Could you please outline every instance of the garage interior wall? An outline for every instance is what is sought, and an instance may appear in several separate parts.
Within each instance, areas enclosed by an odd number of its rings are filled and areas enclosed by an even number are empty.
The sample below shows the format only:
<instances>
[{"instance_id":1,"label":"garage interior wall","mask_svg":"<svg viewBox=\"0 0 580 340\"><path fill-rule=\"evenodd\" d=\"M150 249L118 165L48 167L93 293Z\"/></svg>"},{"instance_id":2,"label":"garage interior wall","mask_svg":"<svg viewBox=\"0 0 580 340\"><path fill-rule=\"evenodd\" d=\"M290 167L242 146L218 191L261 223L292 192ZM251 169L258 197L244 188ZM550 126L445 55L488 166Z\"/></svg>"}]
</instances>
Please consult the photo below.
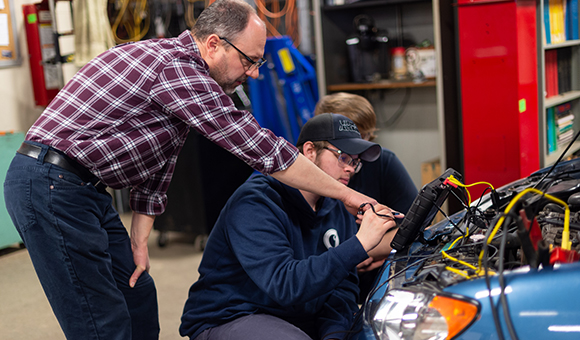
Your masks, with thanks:
<instances>
[{"instance_id":1,"label":"garage interior wall","mask_svg":"<svg viewBox=\"0 0 580 340\"><path fill-rule=\"evenodd\" d=\"M387 120L390 115L397 110L404 97L404 90L383 92L370 92L362 94L372 102L377 112L380 130L378 134L377 142L396 153L407 168L415 184L420 188L421 184L420 164L439 156L441 147L439 142L441 135L436 114L425 114L431 112L437 112L435 89L414 89L411 94L411 104L406 108L405 112L394 128L381 126L381 121ZM17 28L17 34L22 62L20 66L5 68L0 68L0 99L4 106L3 114L0 119L0 131L9 131L26 132L42 112L42 107L35 106L33 96L28 54L22 9L22 5L35 3L39 0L12 0ZM70 7L68 1L56 1L57 26L60 32L72 30L72 22L70 18ZM65 36L60 38L62 56L74 52L74 36ZM63 72L65 84L78 69L73 63L63 64ZM304 34L313 33L305 30ZM418 142L423 147L417 147ZM420 34L421 37L429 35Z\"/></svg>"},{"instance_id":2,"label":"garage interior wall","mask_svg":"<svg viewBox=\"0 0 580 340\"><path fill-rule=\"evenodd\" d=\"M26 33L24 27L24 20L22 12L22 5L38 3L38 0L13 0L14 13L17 29L17 38L19 43L20 53L22 61L21 65L5 68L0 68L0 103L2 103L2 115L0 115L0 131L10 131L25 132L39 116L44 108L35 106L30 71L28 53L26 42ZM70 19L70 8L67 2L58 1L56 10L59 30L72 30L72 23ZM74 37L70 36L61 38L61 46L63 55L74 51ZM71 63L63 66L63 72L65 83L79 69Z\"/></svg>"}]
</instances>

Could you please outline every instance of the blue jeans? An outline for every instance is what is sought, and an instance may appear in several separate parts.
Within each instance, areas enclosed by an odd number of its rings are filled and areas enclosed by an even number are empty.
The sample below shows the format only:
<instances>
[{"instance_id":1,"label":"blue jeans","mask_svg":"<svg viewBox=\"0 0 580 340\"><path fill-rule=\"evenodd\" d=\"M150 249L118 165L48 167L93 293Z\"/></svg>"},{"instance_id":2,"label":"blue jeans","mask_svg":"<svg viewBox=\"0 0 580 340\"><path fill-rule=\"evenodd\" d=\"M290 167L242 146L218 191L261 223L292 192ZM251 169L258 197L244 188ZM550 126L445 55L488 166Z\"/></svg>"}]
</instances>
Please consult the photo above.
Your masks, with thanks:
<instances>
[{"instance_id":1,"label":"blue jeans","mask_svg":"<svg viewBox=\"0 0 580 340\"><path fill-rule=\"evenodd\" d=\"M128 234L112 204L111 195L100 192L92 185L83 183L78 176L59 167L42 161L48 149L44 145L38 160L19 154L15 156L9 168L4 185L5 202L11 218L28 250L40 282L63 331L68 339L114 340L143 339L158 339L159 329L156 289L152 277L147 273L143 273L134 288L129 287L129 279L135 268Z\"/></svg>"}]
</instances>

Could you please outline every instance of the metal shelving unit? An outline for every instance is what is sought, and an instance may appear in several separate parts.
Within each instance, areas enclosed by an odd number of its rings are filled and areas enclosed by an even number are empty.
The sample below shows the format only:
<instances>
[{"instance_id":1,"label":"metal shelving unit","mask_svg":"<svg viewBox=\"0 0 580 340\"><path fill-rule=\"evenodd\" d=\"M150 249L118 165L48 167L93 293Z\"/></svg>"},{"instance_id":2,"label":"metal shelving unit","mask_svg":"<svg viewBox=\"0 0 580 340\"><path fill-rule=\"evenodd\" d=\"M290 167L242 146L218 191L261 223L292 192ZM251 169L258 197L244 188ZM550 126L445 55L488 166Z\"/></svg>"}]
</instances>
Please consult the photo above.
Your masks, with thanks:
<instances>
[{"instance_id":1,"label":"metal shelving unit","mask_svg":"<svg viewBox=\"0 0 580 340\"><path fill-rule=\"evenodd\" d=\"M538 48L538 96L540 146L540 167L548 166L556 162L567 145L559 145L556 151L549 153L547 143L547 109L568 102L572 102L572 111L575 115L574 132L580 131L580 40L569 40L561 43L553 44L546 44L543 38L544 30L544 0L539 0L537 6ZM564 48L571 48L572 52L571 72L572 76L571 91L546 98L545 59L545 51ZM580 141L576 141L564 156L565 158L580 150Z\"/></svg>"},{"instance_id":2,"label":"metal shelving unit","mask_svg":"<svg viewBox=\"0 0 580 340\"><path fill-rule=\"evenodd\" d=\"M451 12L451 4L446 3L442 5L440 0L375 0L359 1L341 5L331 5L325 0L313 0L314 26L316 46L316 69L320 96L334 92L354 92L368 98L373 105L378 117L379 136L377 141L397 154L411 175L417 186L421 185L420 171L421 163L439 157L443 168L447 165L445 130L446 123L443 106L444 98L442 77L419 82L385 79L367 83L353 82L350 72L346 40L354 34L353 22L355 17L362 14L373 17L376 27L382 32L386 32L389 39L396 46L409 46L401 42L413 40L418 44L426 38L434 43L437 62L437 75L442 75L440 6L448 6ZM404 97L410 91L412 98L406 106L402 120L395 126L382 126L380 121L385 122L400 107Z\"/></svg>"},{"instance_id":3,"label":"metal shelving unit","mask_svg":"<svg viewBox=\"0 0 580 340\"><path fill-rule=\"evenodd\" d=\"M378 82L372 83L345 83L341 84L327 85L327 90L331 92L344 91L378 90L383 89L409 88L422 87L436 87L436 80L427 80L418 82L410 81L401 81L397 82L388 80L383 80Z\"/></svg>"}]
</instances>

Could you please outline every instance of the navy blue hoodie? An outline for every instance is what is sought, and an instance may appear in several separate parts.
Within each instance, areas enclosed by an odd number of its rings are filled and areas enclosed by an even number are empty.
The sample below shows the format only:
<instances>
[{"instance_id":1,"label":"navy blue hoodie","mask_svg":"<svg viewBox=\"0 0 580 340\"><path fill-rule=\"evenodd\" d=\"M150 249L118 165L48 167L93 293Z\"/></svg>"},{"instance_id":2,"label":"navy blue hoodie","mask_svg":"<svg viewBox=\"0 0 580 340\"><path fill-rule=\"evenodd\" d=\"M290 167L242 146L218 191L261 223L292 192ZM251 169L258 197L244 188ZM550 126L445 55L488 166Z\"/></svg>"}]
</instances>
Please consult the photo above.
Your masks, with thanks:
<instances>
[{"instance_id":1,"label":"navy blue hoodie","mask_svg":"<svg viewBox=\"0 0 580 340\"><path fill-rule=\"evenodd\" d=\"M259 175L249 180L234 193L222 211L209 237L199 269L200 276L198 281L192 285L184 309L180 331L181 335L194 338L206 329L226 323L242 316L258 313L274 315L296 325L314 339L331 338L342 338L348 329L358 308L356 298L358 294L356 265L367 258L366 252L356 237L357 227L352 216L346 210L341 202L333 199L320 198L315 213L298 190L291 188L272 178ZM330 332L339 332L326 337Z\"/></svg>"}]
</instances>

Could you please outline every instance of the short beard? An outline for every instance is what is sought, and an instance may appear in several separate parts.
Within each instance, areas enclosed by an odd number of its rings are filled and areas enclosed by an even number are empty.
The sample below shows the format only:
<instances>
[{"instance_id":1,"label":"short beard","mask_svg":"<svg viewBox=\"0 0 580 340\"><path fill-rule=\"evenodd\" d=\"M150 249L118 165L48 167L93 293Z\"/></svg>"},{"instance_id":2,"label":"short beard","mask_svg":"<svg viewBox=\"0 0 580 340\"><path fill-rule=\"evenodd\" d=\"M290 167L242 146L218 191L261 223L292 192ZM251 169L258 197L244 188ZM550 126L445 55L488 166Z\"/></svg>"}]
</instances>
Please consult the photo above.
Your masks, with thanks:
<instances>
[{"instance_id":1,"label":"short beard","mask_svg":"<svg viewBox=\"0 0 580 340\"><path fill-rule=\"evenodd\" d=\"M232 83L227 82L227 80L223 78L223 75L227 74L227 67L225 61L223 61L217 65L212 69L210 69L210 75L220 86L227 95L232 94L238 86L234 84L238 81L235 81Z\"/></svg>"}]
</instances>

